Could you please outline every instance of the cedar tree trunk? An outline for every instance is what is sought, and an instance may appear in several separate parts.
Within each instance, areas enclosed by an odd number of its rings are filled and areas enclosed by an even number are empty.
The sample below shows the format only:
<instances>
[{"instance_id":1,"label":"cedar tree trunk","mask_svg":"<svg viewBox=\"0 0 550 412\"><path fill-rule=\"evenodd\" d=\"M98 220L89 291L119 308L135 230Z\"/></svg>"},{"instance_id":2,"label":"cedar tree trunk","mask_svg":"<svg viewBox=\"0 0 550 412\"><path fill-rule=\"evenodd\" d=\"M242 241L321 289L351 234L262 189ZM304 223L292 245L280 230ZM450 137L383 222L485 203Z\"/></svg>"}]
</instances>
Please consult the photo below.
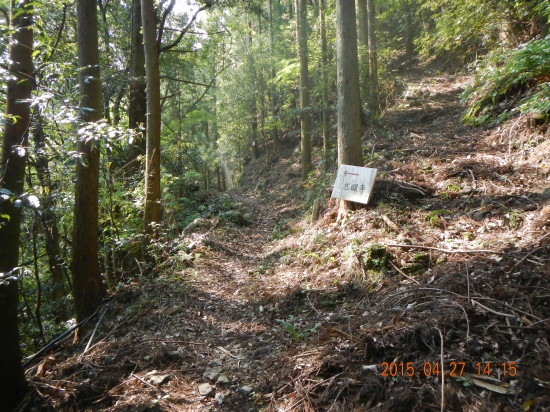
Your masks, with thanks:
<instances>
[{"instance_id":1,"label":"cedar tree trunk","mask_svg":"<svg viewBox=\"0 0 550 412\"><path fill-rule=\"evenodd\" d=\"M146 120L147 100L145 78L146 74L142 27L141 0L132 0L132 17L131 50L130 77L129 125L129 128L134 131L133 141L129 144L129 173L134 173L140 169L140 164L137 159L139 155L144 155L146 151L146 143L143 132L146 126Z\"/></svg>"},{"instance_id":2,"label":"cedar tree trunk","mask_svg":"<svg viewBox=\"0 0 550 412\"><path fill-rule=\"evenodd\" d=\"M17 307L19 295L17 278L10 273L18 264L21 215L21 211L14 199L23 193L26 158L26 151L30 114L29 101L33 85L33 76L32 55L33 51L32 4L30 0L25 0L18 3L12 3L12 27L16 30L11 38L10 58L11 62L9 66L11 77L8 81L6 111L7 117L4 123L4 131L0 169L0 187L2 191L0 199L0 396L1 408L10 411L16 408L26 390L26 383L22 367L19 341Z\"/></svg>"},{"instance_id":3,"label":"cedar tree trunk","mask_svg":"<svg viewBox=\"0 0 550 412\"><path fill-rule=\"evenodd\" d=\"M144 231L146 244L153 238L157 237L157 228L160 218L160 142L161 120L160 93L159 58L158 46L156 36L156 26L154 4L153 0L141 0L142 23L145 52L147 95L147 119L145 188L146 192L144 214Z\"/></svg>"},{"instance_id":4,"label":"cedar tree trunk","mask_svg":"<svg viewBox=\"0 0 550 412\"><path fill-rule=\"evenodd\" d=\"M300 63L300 98L301 120L301 150L302 180L307 179L307 174L311 169L311 117L309 112L310 100L309 88L308 65L307 35L306 0L296 0L296 14L298 51L298 55Z\"/></svg>"},{"instance_id":5,"label":"cedar tree trunk","mask_svg":"<svg viewBox=\"0 0 550 412\"><path fill-rule=\"evenodd\" d=\"M338 127L338 161L339 165L343 164L357 166L362 166L362 154L360 124L359 74L358 69L356 20L354 0L336 0L336 22L337 36L336 40L337 52L337 89L338 101L337 105ZM341 201L341 210L353 209L353 202Z\"/></svg>"},{"instance_id":6,"label":"cedar tree trunk","mask_svg":"<svg viewBox=\"0 0 550 412\"><path fill-rule=\"evenodd\" d=\"M71 266L73 293L75 304L77 323L91 315L101 303L106 294L106 290L101 277L98 256L98 197L99 175L99 150L92 140L78 139L77 149L83 160L77 161L76 172L74 222L72 241L72 253ZM101 120L102 114L101 88L99 62L97 4L95 0L77 0L77 29L80 105L80 117L83 122L96 122Z\"/></svg>"}]
</instances>

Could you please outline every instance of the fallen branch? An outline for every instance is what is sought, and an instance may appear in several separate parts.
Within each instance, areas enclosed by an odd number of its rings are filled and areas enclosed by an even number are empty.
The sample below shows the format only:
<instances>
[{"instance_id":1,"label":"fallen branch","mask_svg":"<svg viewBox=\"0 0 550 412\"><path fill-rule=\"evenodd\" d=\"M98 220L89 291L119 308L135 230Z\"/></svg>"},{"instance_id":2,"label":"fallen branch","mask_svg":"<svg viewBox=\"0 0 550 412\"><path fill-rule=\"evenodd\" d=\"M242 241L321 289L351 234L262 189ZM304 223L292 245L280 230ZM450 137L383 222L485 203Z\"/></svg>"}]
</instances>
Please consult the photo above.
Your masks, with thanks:
<instances>
[{"instance_id":1,"label":"fallen branch","mask_svg":"<svg viewBox=\"0 0 550 412\"><path fill-rule=\"evenodd\" d=\"M406 278L412 281L417 284L420 284L417 280L411 277L406 274L396 266L393 262L389 261L392 266L402 275Z\"/></svg>"},{"instance_id":2,"label":"fallen branch","mask_svg":"<svg viewBox=\"0 0 550 412\"><path fill-rule=\"evenodd\" d=\"M102 312L102 313L98 321L86 346L80 357L81 358L88 350L94 337L97 330L103 318L107 311L108 307Z\"/></svg>"},{"instance_id":3,"label":"fallen branch","mask_svg":"<svg viewBox=\"0 0 550 412\"><path fill-rule=\"evenodd\" d=\"M514 329L528 330L537 331L541 330L550 331L550 328L540 327L524 326L503 325L502 325L496 324L491 326L496 327L498 327Z\"/></svg>"},{"instance_id":4,"label":"fallen branch","mask_svg":"<svg viewBox=\"0 0 550 412\"><path fill-rule=\"evenodd\" d=\"M68 330L50 342L46 346L30 357L27 361L23 363L22 367L24 368L31 362L39 356L58 342L67 336L76 329L81 326L87 322L93 317L95 316L98 311L102 306L101 304L93 314Z\"/></svg>"},{"instance_id":5,"label":"fallen branch","mask_svg":"<svg viewBox=\"0 0 550 412\"><path fill-rule=\"evenodd\" d=\"M488 250L481 249L463 250L462 249L456 250L452 250L444 249L433 247L420 245L398 244L389 244L385 247L398 247L406 249L411 249L415 248L416 249L432 250L439 251L445 253L484 253L501 254L506 253L502 251Z\"/></svg>"},{"instance_id":6,"label":"fallen branch","mask_svg":"<svg viewBox=\"0 0 550 412\"><path fill-rule=\"evenodd\" d=\"M158 388L151 384L147 382L141 378L136 375L132 373L130 376L138 380L146 385L147 385L156 390L158 390Z\"/></svg>"},{"instance_id":7,"label":"fallen branch","mask_svg":"<svg viewBox=\"0 0 550 412\"><path fill-rule=\"evenodd\" d=\"M383 214L381 215L384 221L388 226L394 230L399 233L400 229L386 214Z\"/></svg>"},{"instance_id":8,"label":"fallen branch","mask_svg":"<svg viewBox=\"0 0 550 412\"><path fill-rule=\"evenodd\" d=\"M515 318L515 316L513 315L507 314L493 310L482 304L478 302L473 299L471 299L472 304L480 306L482 308L487 311L496 315L511 318Z\"/></svg>"}]
</instances>

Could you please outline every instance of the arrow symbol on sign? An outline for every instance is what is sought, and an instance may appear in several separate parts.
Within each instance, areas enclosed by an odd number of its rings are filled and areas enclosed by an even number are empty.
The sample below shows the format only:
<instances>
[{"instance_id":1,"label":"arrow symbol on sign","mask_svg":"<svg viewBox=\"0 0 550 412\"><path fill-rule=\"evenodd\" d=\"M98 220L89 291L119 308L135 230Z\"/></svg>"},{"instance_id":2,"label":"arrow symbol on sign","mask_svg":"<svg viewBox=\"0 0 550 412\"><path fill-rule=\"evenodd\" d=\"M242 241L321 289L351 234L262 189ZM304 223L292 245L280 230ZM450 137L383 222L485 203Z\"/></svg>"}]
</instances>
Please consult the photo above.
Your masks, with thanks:
<instances>
[{"instance_id":1,"label":"arrow symbol on sign","mask_svg":"<svg viewBox=\"0 0 550 412\"><path fill-rule=\"evenodd\" d=\"M352 173L347 171L345 171L344 174L346 177L348 174L358 176L359 174Z\"/></svg>"}]
</instances>

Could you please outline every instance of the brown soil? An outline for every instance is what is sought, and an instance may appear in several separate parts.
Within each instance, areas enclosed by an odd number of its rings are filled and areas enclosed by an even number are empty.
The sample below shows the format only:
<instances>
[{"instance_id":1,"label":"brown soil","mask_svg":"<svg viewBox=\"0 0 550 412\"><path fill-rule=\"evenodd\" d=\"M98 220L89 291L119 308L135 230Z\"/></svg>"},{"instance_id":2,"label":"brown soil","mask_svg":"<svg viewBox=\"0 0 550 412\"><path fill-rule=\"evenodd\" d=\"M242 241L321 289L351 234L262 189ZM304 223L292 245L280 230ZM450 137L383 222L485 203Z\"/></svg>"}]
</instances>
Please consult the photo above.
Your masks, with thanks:
<instances>
[{"instance_id":1,"label":"brown soil","mask_svg":"<svg viewBox=\"0 0 550 412\"><path fill-rule=\"evenodd\" d=\"M163 256L150 279L138 278L120 289L103 308L106 312L87 352L83 350L89 338L79 345L65 344L26 371L33 389L20 410L93 411L464 411L550 411L550 247L548 175L550 156L544 128L533 128L525 117L496 128L481 129L461 126L459 95L469 81L469 77L438 75L425 69L406 75L403 98L364 134L365 157L388 184L374 195L370 205L336 222L336 203L328 201L326 185L299 182L299 162L288 150L274 165L257 162L249 166L241 188L228 193L238 209L249 214L250 225L240 227L215 218L161 246ZM324 195L321 220L311 224L302 202ZM368 245L385 244L387 255L362 265ZM202 375L221 363L227 383L211 381ZM314 173L318 181L330 182L334 178L319 166ZM211 382L212 396L199 395L198 385ZM399 190L408 182L426 195Z\"/></svg>"}]
</instances>

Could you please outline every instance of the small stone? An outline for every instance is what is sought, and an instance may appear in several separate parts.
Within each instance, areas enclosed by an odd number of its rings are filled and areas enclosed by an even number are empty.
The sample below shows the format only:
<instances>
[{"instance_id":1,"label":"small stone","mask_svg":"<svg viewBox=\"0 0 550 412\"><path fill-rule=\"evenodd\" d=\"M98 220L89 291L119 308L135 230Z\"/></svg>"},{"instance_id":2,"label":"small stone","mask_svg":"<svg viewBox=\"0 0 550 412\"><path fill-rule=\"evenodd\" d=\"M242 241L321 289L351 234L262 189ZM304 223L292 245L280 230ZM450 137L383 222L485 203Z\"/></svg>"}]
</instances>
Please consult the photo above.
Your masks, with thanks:
<instances>
[{"instance_id":1,"label":"small stone","mask_svg":"<svg viewBox=\"0 0 550 412\"><path fill-rule=\"evenodd\" d=\"M213 391L213 387L208 383L203 383L198 386L198 390L200 395L203 396L207 396L211 395Z\"/></svg>"},{"instance_id":2,"label":"small stone","mask_svg":"<svg viewBox=\"0 0 550 412\"><path fill-rule=\"evenodd\" d=\"M467 195L473 192L474 191L472 187L465 185L460 191L461 194Z\"/></svg>"},{"instance_id":3,"label":"small stone","mask_svg":"<svg viewBox=\"0 0 550 412\"><path fill-rule=\"evenodd\" d=\"M218 404L222 404L224 399L224 395L221 393L216 393L215 396L215 400L216 400Z\"/></svg>"},{"instance_id":4,"label":"small stone","mask_svg":"<svg viewBox=\"0 0 550 412\"><path fill-rule=\"evenodd\" d=\"M239 392L244 393L242 394L249 395L253 390L254 389L250 386L249 386L246 385L240 388L239 387Z\"/></svg>"},{"instance_id":5,"label":"small stone","mask_svg":"<svg viewBox=\"0 0 550 412\"><path fill-rule=\"evenodd\" d=\"M218 383L225 384L230 382L229 378L226 375L222 374L218 377L217 382Z\"/></svg>"},{"instance_id":6,"label":"small stone","mask_svg":"<svg viewBox=\"0 0 550 412\"><path fill-rule=\"evenodd\" d=\"M545 188L540 195L541 199L546 200L550 200L550 188Z\"/></svg>"},{"instance_id":7,"label":"small stone","mask_svg":"<svg viewBox=\"0 0 550 412\"><path fill-rule=\"evenodd\" d=\"M170 375L154 375L149 378L149 380L151 384L159 386L165 383L170 379Z\"/></svg>"},{"instance_id":8,"label":"small stone","mask_svg":"<svg viewBox=\"0 0 550 412\"><path fill-rule=\"evenodd\" d=\"M492 214L492 212L488 210L482 210L480 211L475 211L470 214L470 216L473 220L478 221L482 221L487 218Z\"/></svg>"},{"instance_id":9,"label":"small stone","mask_svg":"<svg viewBox=\"0 0 550 412\"><path fill-rule=\"evenodd\" d=\"M183 354L180 352L176 350L177 351L173 351L169 352L169 358L173 360L183 359Z\"/></svg>"},{"instance_id":10,"label":"small stone","mask_svg":"<svg viewBox=\"0 0 550 412\"><path fill-rule=\"evenodd\" d=\"M208 379L212 381L216 380L219 376L223 370L222 367L218 366L217 366L203 373L203 375L202 375L204 379Z\"/></svg>"},{"instance_id":11,"label":"small stone","mask_svg":"<svg viewBox=\"0 0 550 412\"><path fill-rule=\"evenodd\" d=\"M217 359L210 361L208 364L208 366L215 367L222 367L223 363L222 359Z\"/></svg>"}]
</instances>

